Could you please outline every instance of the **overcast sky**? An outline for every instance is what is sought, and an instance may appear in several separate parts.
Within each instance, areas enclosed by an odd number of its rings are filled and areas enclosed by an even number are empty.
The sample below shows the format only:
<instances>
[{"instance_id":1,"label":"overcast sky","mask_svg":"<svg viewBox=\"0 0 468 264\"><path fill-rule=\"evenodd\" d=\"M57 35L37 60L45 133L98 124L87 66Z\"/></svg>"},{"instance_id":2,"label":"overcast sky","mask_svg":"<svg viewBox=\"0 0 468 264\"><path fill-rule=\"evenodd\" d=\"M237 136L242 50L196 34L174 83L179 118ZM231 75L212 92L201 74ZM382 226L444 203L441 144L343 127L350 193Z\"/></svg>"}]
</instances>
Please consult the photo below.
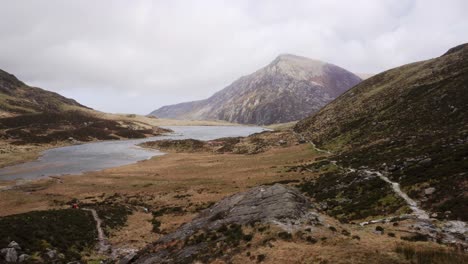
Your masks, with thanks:
<instances>
[{"instance_id":1,"label":"overcast sky","mask_svg":"<svg viewBox=\"0 0 468 264\"><path fill-rule=\"evenodd\" d=\"M205 1L201 0L183 1L141 1L137 0L119 1L97 1L93 0L67 1L15 0L0 2L0 68L9 72L29 84L58 92L96 109L111 112L146 114L163 105L204 98L221 89L243 75L248 74L267 64L280 53L290 53L330 62L357 73L374 73L407 63L439 56L451 47L468 41L468 0L462 0L303 0L263 1L259 0Z\"/></svg>"}]
</instances>

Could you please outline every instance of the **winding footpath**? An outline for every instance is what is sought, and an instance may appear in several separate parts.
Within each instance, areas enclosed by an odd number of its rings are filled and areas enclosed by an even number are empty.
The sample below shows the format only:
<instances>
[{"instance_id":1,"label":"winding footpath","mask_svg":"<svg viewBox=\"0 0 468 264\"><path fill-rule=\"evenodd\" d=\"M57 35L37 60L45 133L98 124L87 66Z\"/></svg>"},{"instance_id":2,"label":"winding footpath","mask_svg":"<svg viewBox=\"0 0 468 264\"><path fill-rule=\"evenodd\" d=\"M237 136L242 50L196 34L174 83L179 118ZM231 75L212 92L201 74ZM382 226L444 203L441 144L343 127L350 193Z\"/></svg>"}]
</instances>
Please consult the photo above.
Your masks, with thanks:
<instances>
[{"instance_id":1,"label":"winding footpath","mask_svg":"<svg viewBox=\"0 0 468 264\"><path fill-rule=\"evenodd\" d=\"M397 195L402 198L412 211L412 215L402 215L398 217L393 217L374 220L360 223L361 226L386 222L396 218L403 219L413 218L418 220L415 224L416 228L424 232L435 240L438 238L445 244L453 244L461 247L464 251L468 251L468 223L461 221L444 221L438 224L443 228L438 227L434 221L436 220L431 218L430 217L429 213L419 207L417 202L409 197L406 193L402 191L398 182L391 181L384 173L377 171L366 169L368 170L358 170L368 176L372 177L376 176L391 185L393 192ZM295 135L300 137L304 141L309 143L317 152L321 152L329 154L333 154L332 152L320 149L311 141L306 140L301 134L295 133ZM356 172L357 170L352 168L346 168L339 166L349 172Z\"/></svg>"},{"instance_id":2,"label":"winding footpath","mask_svg":"<svg viewBox=\"0 0 468 264\"><path fill-rule=\"evenodd\" d=\"M96 227L98 234L98 252L101 254L107 254L109 250L111 247L107 239L101 226L102 222L97 213L96 210L87 208L83 208L83 210L91 212L94 219L96 223Z\"/></svg>"},{"instance_id":3,"label":"winding footpath","mask_svg":"<svg viewBox=\"0 0 468 264\"><path fill-rule=\"evenodd\" d=\"M401 190L400 185L400 184L396 182L392 182L389 178L385 176L381 172L368 170L366 170L362 171L368 175L375 175L377 176L384 181L390 184L391 185L394 192L403 199L404 199L407 204L413 212L413 213L418 219L422 219L426 220L430 219L429 214L425 211L423 209L419 208L417 202L412 199L405 193Z\"/></svg>"}]
</instances>

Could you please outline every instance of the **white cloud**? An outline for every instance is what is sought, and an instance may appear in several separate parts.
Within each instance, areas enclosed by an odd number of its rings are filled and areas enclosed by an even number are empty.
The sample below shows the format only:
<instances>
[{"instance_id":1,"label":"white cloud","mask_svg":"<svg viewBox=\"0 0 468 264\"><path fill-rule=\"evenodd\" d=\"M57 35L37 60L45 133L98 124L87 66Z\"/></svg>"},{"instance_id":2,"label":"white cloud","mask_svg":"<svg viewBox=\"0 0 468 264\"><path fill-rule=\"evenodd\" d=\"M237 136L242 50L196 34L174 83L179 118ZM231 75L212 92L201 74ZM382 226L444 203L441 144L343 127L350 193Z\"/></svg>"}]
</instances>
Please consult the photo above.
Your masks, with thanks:
<instances>
[{"instance_id":1,"label":"white cloud","mask_svg":"<svg viewBox=\"0 0 468 264\"><path fill-rule=\"evenodd\" d=\"M2 2L0 8L0 68L12 73L28 83L62 93L100 110L115 112L131 112L146 113L162 105L188 100L205 98L238 78L267 64L280 53L291 53L328 61L355 72L377 72L406 63L440 55L452 46L468 41L468 18L463 12L468 10L468 2L464 0L357 0L353 1L321 0L282 1L278 0L240 1L152 1L148 0L120 1L99 1L21 0Z\"/></svg>"}]
</instances>

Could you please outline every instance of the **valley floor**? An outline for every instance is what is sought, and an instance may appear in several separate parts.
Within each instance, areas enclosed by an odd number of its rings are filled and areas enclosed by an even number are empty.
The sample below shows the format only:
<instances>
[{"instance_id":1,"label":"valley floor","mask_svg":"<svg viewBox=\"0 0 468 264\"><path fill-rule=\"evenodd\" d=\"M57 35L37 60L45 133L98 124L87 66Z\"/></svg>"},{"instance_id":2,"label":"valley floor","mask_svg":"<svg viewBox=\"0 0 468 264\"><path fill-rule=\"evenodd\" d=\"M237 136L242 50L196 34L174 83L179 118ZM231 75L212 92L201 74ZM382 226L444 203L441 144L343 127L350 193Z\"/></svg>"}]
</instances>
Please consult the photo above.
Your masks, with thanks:
<instances>
[{"instance_id":1,"label":"valley floor","mask_svg":"<svg viewBox=\"0 0 468 264\"><path fill-rule=\"evenodd\" d=\"M199 211L227 196L259 185L276 183L291 184L298 183L303 179L313 179L318 173L287 169L292 166L309 162L326 154L315 151L310 144L294 144L282 147L278 146L265 152L253 155L233 154L219 154L207 152L189 153L171 153L134 164L76 176L66 176L43 179L18 186L10 190L0 191L0 216L5 216L41 210L70 208L71 203L79 203L85 207L96 208L101 219L116 217L116 223L123 219L123 224L107 227L110 245L118 255L140 249L195 217ZM411 263L402 252L406 250L414 253L421 249L429 254L444 254L449 248L430 242L407 242L399 239L409 233L410 220L399 225L381 224L383 231L376 231L375 226L360 226L356 224L345 224L325 215L325 232L314 234L313 242L302 239L296 233L292 238L280 239L276 235L279 231L272 230L255 236L248 251L232 253L232 262L237 263L244 263L260 259L265 263ZM123 208L130 212L122 218L118 213L106 215L109 204L113 208ZM100 259L97 250L85 253L84 260ZM219 260L213 263L224 263Z\"/></svg>"}]
</instances>

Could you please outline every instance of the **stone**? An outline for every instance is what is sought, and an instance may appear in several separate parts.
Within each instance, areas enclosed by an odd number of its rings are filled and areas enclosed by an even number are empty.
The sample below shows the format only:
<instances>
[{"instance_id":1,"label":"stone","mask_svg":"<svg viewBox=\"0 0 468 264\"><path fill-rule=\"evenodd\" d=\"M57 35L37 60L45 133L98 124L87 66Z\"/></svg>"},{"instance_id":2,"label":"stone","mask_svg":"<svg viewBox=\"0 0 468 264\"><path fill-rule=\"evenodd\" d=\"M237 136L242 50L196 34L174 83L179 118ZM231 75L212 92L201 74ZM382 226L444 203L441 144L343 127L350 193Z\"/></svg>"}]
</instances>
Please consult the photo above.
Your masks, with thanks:
<instances>
[{"instance_id":1,"label":"stone","mask_svg":"<svg viewBox=\"0 0 468 264\"><path fill-rule=\"evenodd\" d=\"M30 259L30 256L26 254L21 254L18 259L18 262L23 263L21 262L25 262Z\"/></svg>"},{"instance_id":2,"label":"stone","mask_svg":"<svg viewBox=\"0 0 468 264\"><path fill-rule=\"evenodd\" d=\"M57 252L56 250L46 249L46 251L45 256L50 260L55 260L57 257Z\"/></svg>"},{"instance_id":3,"label":"stone","mask_svg":"<svg viewBox=\"0 0 468 264\"><path fill-rule=\"evenodd\" d=\"M232 224L243 225L256 223L273 224L287 232L292 233L297 230L313 227L324 224L315 209L306 197L301 194L297 189L287 186L279 184L271 186L261 186L255 187L245 192L238 193L223 199L211 207L202 211L199 215L190 222L177 229L176 231L167 235L157 241L152 245L166 245L178 241L183 241L200 230L204 230L206 232L219 230L223 226L227 226ZM164 250L142 255L137 254L135 257L124 258L127 260L121 263L160 263L182 263L188 260L196 258L197 253L210 246L206 243L202 243L187 247L183 247L169 254Z\"/></svg>"},{"instance_id":4,"label":"stone","mask_svg":"<svg viewBox=\"0 0 468 264\"><path fill-rule=\"evenodd\" d=\"M436 188L432 187L428 187L430 188L426 188L424 191L425 195L432 195L436 190Z\"/></svg>"},{"instance_id":5,"label":"stone","mask_svg":"<svg viewBox=\"0 0 468 264\"><path fill-rule=\"evenodd\" d=\"M4 254L4 260L7 262L16 262L18 257L17 254L16 250L13 248L7 248L2 250L1 252L3 256Z\"/></svg>"},{"instance_id":6,"label":"stone","mask_svg":"<svg viewBox=\"0 0 468 264\"><path fill-rule=\"evenodd\" d=\"M426 166L431 164L432 160L431 158L428 158L424 159L418 162L420 165Z\"/></svg>"},{"instance_id":7,"label":"stone","mask_svg":"<svg viewBox=\"0 0 468 264\"><path fill-rule=\"evenodd\" d=\"M17 242L13 241L11 241L8 246L8 248L14 248L16 250L21 250L21 248Z\"/></svg>"}]
</instances>

